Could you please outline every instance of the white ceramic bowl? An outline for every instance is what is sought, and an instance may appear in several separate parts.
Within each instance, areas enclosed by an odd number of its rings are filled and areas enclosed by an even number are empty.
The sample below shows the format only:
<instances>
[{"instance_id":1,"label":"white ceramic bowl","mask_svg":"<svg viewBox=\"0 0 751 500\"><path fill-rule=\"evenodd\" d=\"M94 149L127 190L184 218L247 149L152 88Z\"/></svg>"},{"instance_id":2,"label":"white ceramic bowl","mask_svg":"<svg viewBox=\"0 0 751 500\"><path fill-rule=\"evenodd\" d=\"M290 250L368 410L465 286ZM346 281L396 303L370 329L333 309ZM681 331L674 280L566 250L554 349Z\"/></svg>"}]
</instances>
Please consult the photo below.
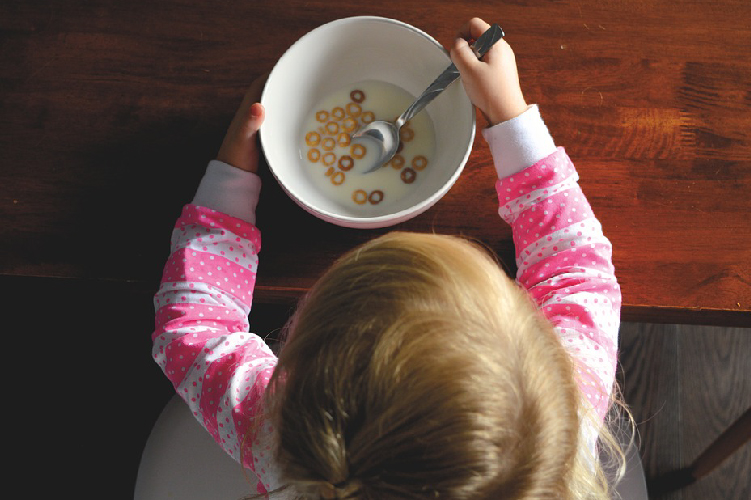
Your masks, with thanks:
<instances>
[{"instance_id":1,"label":"white ceramic bowl","mask_svg":"<svg viewBox=\"0 0 751 500\"><path fill-rule=\"evenodd\" d=\"M313 186L299 155L303 124L314 106L331 93L347 85L367 80L380 80L400 87L417 97L451 62L445 50L436 40L417 28L393 19L366 16L340 19L321 26L303 36L280 58L269 76L261 101L266 109L266 119L260 131L261 144L272 173L289 196L307 211L324 220L342 226L360 228L386 227L407 220L427 210L447 192L459 176L470 154L475 134L475 116L474 109L460 82L455 82L421 112L429 114L434 127L436 148L431 165L415 190L399 201L379 204L367 217L331 200Z\"/></svg>"}]
</instances>

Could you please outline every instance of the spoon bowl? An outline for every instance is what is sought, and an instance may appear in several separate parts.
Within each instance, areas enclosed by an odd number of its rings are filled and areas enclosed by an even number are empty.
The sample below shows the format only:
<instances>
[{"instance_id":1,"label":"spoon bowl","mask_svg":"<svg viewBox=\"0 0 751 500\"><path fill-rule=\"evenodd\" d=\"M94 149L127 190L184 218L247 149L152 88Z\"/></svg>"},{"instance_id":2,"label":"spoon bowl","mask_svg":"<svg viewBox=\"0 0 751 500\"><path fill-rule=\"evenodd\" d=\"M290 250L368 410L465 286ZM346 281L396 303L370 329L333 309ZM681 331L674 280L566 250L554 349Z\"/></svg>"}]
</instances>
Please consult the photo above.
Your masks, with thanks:
<instances>
[{"instance_id":1,"label":"spoon bowl","mask_svg":"<svg viewBox=\"0 0 751 500\"><path fill-rule=\"evenodd\" d=\"M402 123L379 120L375 120L361 128L351 136L351 140L366 139L376 147L377 157L375 164L369 167L364 173L369 173L376 170L392 159L398 148L400 140L399 133Z\"/></svg>"}]
</instances>

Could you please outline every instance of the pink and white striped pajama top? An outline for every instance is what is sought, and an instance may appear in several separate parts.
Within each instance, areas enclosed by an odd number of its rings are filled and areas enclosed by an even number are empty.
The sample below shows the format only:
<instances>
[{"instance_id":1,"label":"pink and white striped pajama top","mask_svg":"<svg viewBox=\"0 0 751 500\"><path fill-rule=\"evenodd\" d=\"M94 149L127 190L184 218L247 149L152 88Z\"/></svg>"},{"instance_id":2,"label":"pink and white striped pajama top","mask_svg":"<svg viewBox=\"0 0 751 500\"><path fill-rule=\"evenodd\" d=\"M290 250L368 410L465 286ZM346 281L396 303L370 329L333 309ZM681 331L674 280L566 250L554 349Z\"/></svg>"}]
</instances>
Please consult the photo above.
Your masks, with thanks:
<instances>
[{"instance_id":1,"label":"pink and white striped pajama top","mask_svg":"<svg viewBox=\"0 0 751 500\"><path fill-rule=\"evenodd\" d=\"M153 334L153 356L199 421L227 453L255 472L259 479L258 491L262 493L282 486L271 455L272 427L264 422L256 442L242 443L251 421L263 414L260 403L277 359L260 337L247 331L262 235L254 224L260 181L257 176L213 160L193 202L185 207L172 233L171 254L164 270L161 285L154 299L156 311L156 328ZM521 116L483 131L492 153L499 178L496 184L500 216L512 226L518 268L517 281L526 288L557 331L562 342L575 361L581 392L601 418L605 415L615 374L621 295L612 264L612 249L579 186L577 172L562 148L556 149L535 105ZM586 437L593 450L596 435Z\"/></svg>"}]
</instances>

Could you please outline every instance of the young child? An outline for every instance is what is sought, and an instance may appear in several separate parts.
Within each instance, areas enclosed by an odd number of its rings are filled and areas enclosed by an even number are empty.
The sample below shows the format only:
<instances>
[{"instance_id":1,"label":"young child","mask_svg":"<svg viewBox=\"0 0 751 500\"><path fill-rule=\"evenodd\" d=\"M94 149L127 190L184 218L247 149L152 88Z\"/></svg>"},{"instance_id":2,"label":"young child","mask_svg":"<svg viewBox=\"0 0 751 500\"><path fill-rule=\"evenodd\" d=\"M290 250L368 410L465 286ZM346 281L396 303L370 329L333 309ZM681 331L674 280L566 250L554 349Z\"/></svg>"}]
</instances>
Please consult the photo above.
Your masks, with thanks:
<instances>
[{"instance_id":1,"label":"young child","mask_svg":"<svg viewBox=\"0 0 751 500\"><path fill-rule=\"evenodd\" d=\"M214 161L210 162L192 204L185 207L172 235L172 249L155 302L154 358L205 428L228 453L258 475L258 493L303 498L422 498L469 499L608 498L609 490L597 458L596 439L620 451L603 423L612 400L621 296L611 261L611 247L579 186L574 166L561 148L556 148L536 106L528 106L521 93L513 51L503 39L478 61L464 39L477 38L489 25L475 18L465 26L450 52L468 95L492 125L482 132L490 147L498 175L499 215L512 226L518 267L517 282L511 281L485 251L457 237L393 232L353 250L336 262L302 301L287 328L287 339L278 360L260 337L248 332L248 318L262 238L254 222L260 187L256 136L266 112L257 102L263 82L251 86Z\"/></svg>"}]
</instances>

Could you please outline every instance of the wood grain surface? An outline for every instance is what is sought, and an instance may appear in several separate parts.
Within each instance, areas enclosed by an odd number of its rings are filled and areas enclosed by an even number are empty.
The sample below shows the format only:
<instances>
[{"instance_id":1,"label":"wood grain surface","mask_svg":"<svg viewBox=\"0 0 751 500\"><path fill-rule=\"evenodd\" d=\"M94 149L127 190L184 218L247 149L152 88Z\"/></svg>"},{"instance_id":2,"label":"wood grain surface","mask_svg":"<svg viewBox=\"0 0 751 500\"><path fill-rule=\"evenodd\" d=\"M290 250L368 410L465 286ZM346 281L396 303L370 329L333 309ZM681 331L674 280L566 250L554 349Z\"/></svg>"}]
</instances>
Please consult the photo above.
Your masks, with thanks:
<instances>
[{"instance_id":1,"label":"wood grain surface","mask_svg":"<svg viewBox=\"0 0 751 500\"><path fill-rule=\"evenodd\" d=\"M751 347L751 330L740 328L722 328L705 326L623 323L620 332L620 381L625 400L630 407L637 423L643 464L647 478L653 479L689 466L738 418L751 407L751 358L747 355ZM667 493L649 492L652 500L748 499L751 494L749 467L751 460L751 447L748 443L740 448L706 476L682 489Z\"/></svg>"},{"instance_id":2,"label":"wood grain surface","mask_svg":"<svg viewBox=\"0 0 751 500\"><path fill-rule=\"evenodd\" d=\"M515 52L527 102L538 103L557 143L566 147L580 173L583 188L614 246L614 260L623 290L625 320L751 325L751 112L751 3L745 0L677 0L459 2L412 0L386 1L365 7L353 2L232 0L223 2L116 0L3 0L0 11L0 276L60 277L134 283L155 288L168 252L170 229L183 204L189 202L208 161L213 157L248 83L264 72L303 34L335 18L366 14L396 18L418 27L448 46L462 22L474 15L502 25ZM264 239L256 295L258 302L289 302L300 296L338 254L386 230L365 231L339 228L315 219L297 207L266 172L258 220ZM481 240L498 252L510 273L514 271L511 231L497 219L491 155L479 134L464 174L435 208L395 229L464 234Z\"/></svg>"}]
</instances>

